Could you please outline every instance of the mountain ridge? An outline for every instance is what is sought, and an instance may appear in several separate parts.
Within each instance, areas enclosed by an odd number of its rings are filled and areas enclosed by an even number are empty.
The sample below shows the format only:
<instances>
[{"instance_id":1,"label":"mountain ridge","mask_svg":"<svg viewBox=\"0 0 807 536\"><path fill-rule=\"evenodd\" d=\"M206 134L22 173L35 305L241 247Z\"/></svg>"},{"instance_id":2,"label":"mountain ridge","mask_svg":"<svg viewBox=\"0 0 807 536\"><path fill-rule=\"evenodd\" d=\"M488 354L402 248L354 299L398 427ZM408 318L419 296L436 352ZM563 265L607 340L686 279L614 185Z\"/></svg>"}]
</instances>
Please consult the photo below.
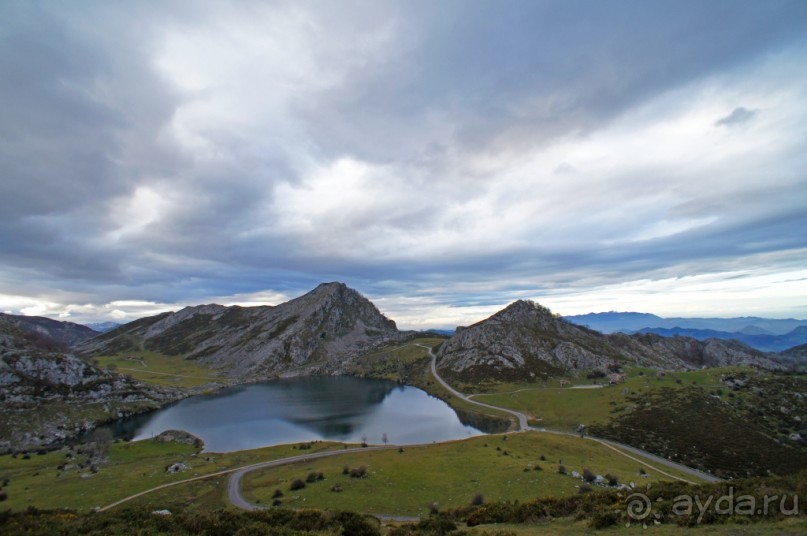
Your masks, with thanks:
<instances>
[{"instance_id":1,"label":"mountain ridge","mask_svg":"<svg viewBox=\"0 0 807 536\"><path fill-rule=\"evenodd\" d=\"M588 369L615 371L625 364L680 370L735 364L750 364L772 369L783 368L765 354L740 342L711 339L703 341L685 337L667 338L652 334L603 334L584 326L580 326L552 313L549 309L531 301L519 300L486 319L467 327L458 327L454 335L442 345L438 353L438 368L457 379L474 382L496 379L507 381L521 381L538 378L543 375L575 374Z\"/></svg>"},{"instance_id":2,"label":"mountain ridge","mask_svg":"<svg viewBox=\"0 0 807 536\"><path fill-rule=\"evenodd\" d=\"M577 325L584 325L607 334L617 331L637 331L644 328L656 328L711 329L716 331L741 332L750 327L762 330L772 335L783 335L802 325L807 325L807 319L775 319L751 316L727 318L699 317L673 317L665 318L650 313L622 312L611 311L600 313L589 313L581 315L568 315L563 317Z\"/></svg>"},{"instance_id":3,"label":"mountain ridge","mask_svg":"<svg viewBox=\"0 0 807 536\"><path fill-rule=\"evenodd\" d=\"M45 337L53 342L66 348L98 335L98 332L84 325L71 322L51 319L46 317L19 315L0 313L0 323L12 325L33 336Z\"/></svg>"},{"instance_id":4,"label":"mountain ridge","mask_svg":"<svg viewBox=\"0 0 807 536\"><path fill-rule=\"evenodd\" d=\"M362 354L382 345L408 336L361 294L341 282L322 283L306 294L275 306L240 307L211 304L187 307L181 310L141 319L84 342L76 348L82 355L90 356L147 350L194 359L213 367L226 370L234 378L262 378L313 373L336 374L345 371L348 364Z\"/></svg>"},{"instance_id":5,"label":"mountain ridge","mask_svg":"<svg viewBox=\"0 0 807 536\"><path fill-rule=\"evenodd\" d=\"M671 328L643 328L635 333L652 333L666 337L685 336L704 341L711 338L728 340L733 339L764 352L780 352L807 342L807 325L797 327L788 333L781 335L758 333L752 333L758 330L748 330L753 332L729 332L714 330L675 327Z\"/></svg>"}]
</instances>

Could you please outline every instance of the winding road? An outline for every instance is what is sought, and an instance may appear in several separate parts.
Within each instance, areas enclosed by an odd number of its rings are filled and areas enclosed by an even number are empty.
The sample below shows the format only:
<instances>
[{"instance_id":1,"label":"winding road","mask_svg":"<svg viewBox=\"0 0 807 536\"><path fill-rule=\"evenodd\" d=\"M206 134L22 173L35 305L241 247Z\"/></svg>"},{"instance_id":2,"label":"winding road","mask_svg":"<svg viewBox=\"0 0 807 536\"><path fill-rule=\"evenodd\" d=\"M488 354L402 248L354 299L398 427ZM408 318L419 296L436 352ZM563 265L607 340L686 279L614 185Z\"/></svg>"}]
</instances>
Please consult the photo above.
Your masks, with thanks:
<instances>
[{"instance_id":1,"label":"winding road","mask_svg":"<svg viewBox=\"0 0 807 536\"><path fill-rule=\"evenodd\" d=\"M244 475L250 472L295 463L308 461L351 453L397 449L397 445L358 447L301 455L252 464L247 466L221 471L207 475L170 483L135 494L99 509L104 511L151 492L189 482L230 474L227 486L227 495L229 500L235 507L246 510L258 510L266 507L246 501L241 492L241 485ZM609 440L586 436L587 440L594 441L665 476L688 483L695 483L666 472L628 453L629 452L670 468L709 482L716 482L721 480L714 476L680 464L634 447ZM529 426L527 416L521 412L476 401L453 388L437 373L436 356L431 347L425 345L415 344L427 350L431 358L431 373L440 384L454 396L470 404L510 414L518 420L519 432L531 431L576 437L580 435L567 432ZM420 518L414 517L374 514L378 519L394 521L416 521ZM410 445L408 447L427 446L423 445Z\"/></svg>"},{"instance_id":2,"label":"winding road","mask_svg":"<svg viewBox=\"0 0 807 536\"><path fill-rule=\"evenodd\" d=\"M524 431L530 429L526 415L517 411L499 407L476 401L456 390L440 377L436 369L436 356L431 347L419 344L416 344L416 346L427 349L431 358L431 372L435 379L447 390L453 395L466 402L493 410L505 412L517 418L519 425L519 431Z\"/></svg>"}]
</instances>

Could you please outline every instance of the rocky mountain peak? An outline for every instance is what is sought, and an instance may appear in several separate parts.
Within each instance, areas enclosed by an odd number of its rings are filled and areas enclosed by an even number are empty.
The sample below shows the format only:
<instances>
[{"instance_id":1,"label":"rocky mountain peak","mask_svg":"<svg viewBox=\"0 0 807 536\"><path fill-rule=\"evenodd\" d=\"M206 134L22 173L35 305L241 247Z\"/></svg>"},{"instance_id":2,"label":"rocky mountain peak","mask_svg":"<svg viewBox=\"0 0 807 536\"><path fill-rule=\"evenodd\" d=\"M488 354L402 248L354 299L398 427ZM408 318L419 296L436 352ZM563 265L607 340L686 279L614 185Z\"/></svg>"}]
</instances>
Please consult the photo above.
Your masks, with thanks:
<instances>
[{"instance_id":1,"label":"rocky mountain peak","mask_svg":"<svg viewBox=\"0 0 807 536\"><path fill-rule=\"evenodd\" d=\"M526 325L534 325L539 324L545 326L554 326L560 319L553 314L549 309L531 300L518 300L492 316L488 321L493 321L515 323Z\"/></svg>"},{"instance_id":2,"label":"rocky mountain peak","mask_svg":"<svg viewBox=\"0 0 807 536\"><path fill-rule=\"evenodd\" d=\"M145 350L197 360L227 369L235 377L270 377L281 374L338 373L346 363L378 345L397 340L402 336L393 321L387 318L366 298L342 282L323 283L304 295L275 306L243 307L226 307L214 304L191 307L153 319L142 319L94 339L80 347L85 355L104 355Z\"/></svg>"}]
</instances>

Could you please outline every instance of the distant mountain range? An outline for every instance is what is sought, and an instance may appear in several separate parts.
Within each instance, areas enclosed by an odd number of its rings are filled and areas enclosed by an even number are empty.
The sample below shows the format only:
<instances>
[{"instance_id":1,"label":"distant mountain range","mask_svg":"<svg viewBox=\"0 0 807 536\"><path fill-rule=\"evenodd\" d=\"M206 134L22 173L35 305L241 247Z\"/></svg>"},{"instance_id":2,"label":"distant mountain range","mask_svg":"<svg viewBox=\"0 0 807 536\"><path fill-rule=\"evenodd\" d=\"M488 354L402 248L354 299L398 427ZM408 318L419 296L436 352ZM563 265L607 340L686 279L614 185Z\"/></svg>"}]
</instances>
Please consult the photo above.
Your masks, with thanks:
<instances>
[{"instance_id":1,"label":"distant mountain range","mask_svg":"<svg viewBox=\"0 0 807 536\"><path fill-rule=\"evenodd\" d=\"M653 314L632 312L607 312L565 316L566 320L604 333L623 332L635 332L645 328L678 328L721 331L734 333L784 335L801 326L807 326L807 320L789 319L773 319L757 317L717 318L684 318L680 317L664 318Z\"/></svg>"},{"instance_id":2,"label":"distant mountain range","mask_svg":"<svg viewBox=\"0 0 807 536\"><path fill-rule=\"evenodd\" d=\"M106 321L108 322L87 323L86 326L95 331L99 333L104 333L120 327L122 324L116 322Z\"/></svg>"},{"instance_id":3,"label":"distant mountain range","mask_svg":"<svg viewBox=\"0 0 807 536\"><path fill-rule=\"evenodd\" d=\"M807 343L807 320L787 319L768 319L756 317L722 318L663 318L652 314L628 312L610 312L568 316L564 318L570 322L606 333L652 333L667 337L684 336L702 340L713 339L735 339L763 352L780 352L798 345Z\"/></svg>"},{"instance_id":4,"label":"distant mountain range","mask_svg":"<svg viewBox=\"0 0 807 536\"><path fill-rule=\"evenodd\" d=\"M799 345L807 343L807 325L796 327L793 331L783 335L763 334L749 334L745 332L738 332L734 333L722 331L680 328L644 328L636 332L641 333L652 333L666 337L681 336L691 337L700 340L705 340L710 338L723 339L732 339L740 341L756 349L767 352L780 352Z\"/></svg>"}]
</instances>

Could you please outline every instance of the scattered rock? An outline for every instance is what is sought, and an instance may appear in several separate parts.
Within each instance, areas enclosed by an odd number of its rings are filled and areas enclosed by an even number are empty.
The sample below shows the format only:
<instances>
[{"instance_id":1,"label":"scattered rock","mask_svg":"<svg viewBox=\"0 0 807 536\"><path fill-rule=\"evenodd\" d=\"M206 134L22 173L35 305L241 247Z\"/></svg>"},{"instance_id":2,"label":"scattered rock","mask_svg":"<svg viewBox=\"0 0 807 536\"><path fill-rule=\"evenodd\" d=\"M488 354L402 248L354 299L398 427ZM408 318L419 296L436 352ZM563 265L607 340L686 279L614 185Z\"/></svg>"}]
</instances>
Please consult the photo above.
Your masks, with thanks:
<instances>
[{"instance_id":1,"label":"scattered rock","mask_svg":"<svg viewBox=\"0 0 807 536\"><path fill-rule=\"evenodd\" d=\"M165 471L169 473L177 473L189 470L192 468L183 462L177 462L173 464L166 467Z\"/></svg>"},{"instance_id":2,"label":"scattered rock","mask_svg":"<svg viewBox=\"0 0 807 536\"><path fill-rule=\"evenodd\" d=\"M202 439L188 432L180 430L166 430L154 438L157 441L165 443L172 442L191 445L197 448L203 448L204 444Z\"/></svg>"}]
</instances>

